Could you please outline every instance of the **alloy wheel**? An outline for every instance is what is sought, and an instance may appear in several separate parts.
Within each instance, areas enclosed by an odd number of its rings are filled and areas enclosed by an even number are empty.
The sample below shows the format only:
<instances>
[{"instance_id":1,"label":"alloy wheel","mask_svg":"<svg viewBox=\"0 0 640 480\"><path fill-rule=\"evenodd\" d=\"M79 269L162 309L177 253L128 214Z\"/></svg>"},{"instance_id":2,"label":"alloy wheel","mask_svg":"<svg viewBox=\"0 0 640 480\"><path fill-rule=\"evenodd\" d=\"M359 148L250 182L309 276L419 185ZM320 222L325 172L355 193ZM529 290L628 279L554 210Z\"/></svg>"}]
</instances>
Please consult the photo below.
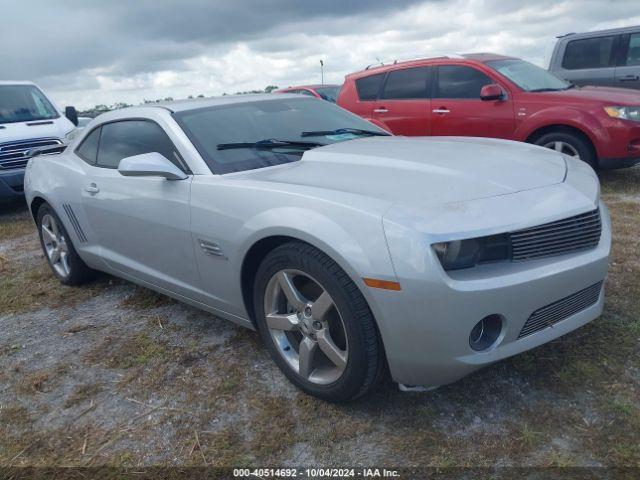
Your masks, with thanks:
<instances>
[{"instance_id":1,"label":"alloy wheel","mask_svg":"<svg viewBox=\"0 0 640 480\"><path fill-rule=\"evenodd\" d=\"M569 156L575 157L577 159L581 159L578 150L572 145L566 142L562 141L552 141L542 145L543 147L551 149Z\"/></svg>"},{"instance_id":2,"label":"alloy wheel","mask_svg":"<svg viewBox=\"0 0 640 480\"><path fill-rule=\"evenodd\" d=\"M264 309L266 316L266 325L278 352L295 372L305 380L320 385L327 385L338 380L346 368L348 356L348 340L343 320L331 296L323 286L309 275L298 270L286 269L278 272L270 279L267 285L264 300Z\"/></svg>"},{"instance_id":3,"label":"alloy wheel","mask_svg":"<svg viewBox=\"0 0 640 480\"><path fill-rule=\"evenodd\" d=\"M69 277L71 270L69 263L69 252L67 242L65 237L55 218L51 214L46 214L42 217L41 226L41 230L42 238L46 253L49 261L54 270L62 277Z\"/></svg>"}]
</instances>

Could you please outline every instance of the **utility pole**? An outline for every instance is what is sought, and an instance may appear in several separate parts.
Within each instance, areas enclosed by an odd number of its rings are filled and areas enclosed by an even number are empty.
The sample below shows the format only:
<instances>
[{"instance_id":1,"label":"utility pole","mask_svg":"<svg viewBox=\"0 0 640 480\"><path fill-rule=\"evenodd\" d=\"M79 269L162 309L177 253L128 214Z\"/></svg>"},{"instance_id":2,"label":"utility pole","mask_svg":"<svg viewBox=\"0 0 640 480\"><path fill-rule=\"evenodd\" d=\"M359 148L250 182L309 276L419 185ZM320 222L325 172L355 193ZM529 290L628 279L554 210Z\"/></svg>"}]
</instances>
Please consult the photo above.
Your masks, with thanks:
<instances>
[{"instance_id":1,"label":"utility pole","mask_svg":"<svg viewBox=\"0 0 640 480\"><path fill-rule=\"evenodd\" d=\"M324 76L323 67L324 65L323 60L320 60L321 72L321 84L324 85Z\"/></svg>"}]
</instances>

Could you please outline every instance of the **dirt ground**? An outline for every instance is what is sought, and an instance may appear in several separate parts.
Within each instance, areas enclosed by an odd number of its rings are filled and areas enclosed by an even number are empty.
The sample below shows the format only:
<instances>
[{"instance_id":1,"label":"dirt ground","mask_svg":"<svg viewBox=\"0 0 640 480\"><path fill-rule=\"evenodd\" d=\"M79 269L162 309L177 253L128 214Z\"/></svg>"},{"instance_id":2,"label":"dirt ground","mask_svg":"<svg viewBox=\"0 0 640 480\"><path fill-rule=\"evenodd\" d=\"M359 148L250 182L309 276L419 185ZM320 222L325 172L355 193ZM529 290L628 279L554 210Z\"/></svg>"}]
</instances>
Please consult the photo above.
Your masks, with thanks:
<instances>
[{"instance_id":1,"label":"dirt ground","mask_svg":"<svg viewBox=\"0 0 640 480\"><path fill-rule=\"evenodd\" d=\"M603 195L613 217L614 247L604 315L589 325L542 347L481 370L459 382L428 393L401 393L393 383L384 384L369 398L342 407L324 403L299 392L289 384L268 357L255 333L125 282L105 276L85 288L63 287L55 280L46 265L25 207L13 206L0 210L0 465L105 465L330 466L359 465L416 466L640 466L640 168L601 173Z\"/></svg>"}]
</instances>

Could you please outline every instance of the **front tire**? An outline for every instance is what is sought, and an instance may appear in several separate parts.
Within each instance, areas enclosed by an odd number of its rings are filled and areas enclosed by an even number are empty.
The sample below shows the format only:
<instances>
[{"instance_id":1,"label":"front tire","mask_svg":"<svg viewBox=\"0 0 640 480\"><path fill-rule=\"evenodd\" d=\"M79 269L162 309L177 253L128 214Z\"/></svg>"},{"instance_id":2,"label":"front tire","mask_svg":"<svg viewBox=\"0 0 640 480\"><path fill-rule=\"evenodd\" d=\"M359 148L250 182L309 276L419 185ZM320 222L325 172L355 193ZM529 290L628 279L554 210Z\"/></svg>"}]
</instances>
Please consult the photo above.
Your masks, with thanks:
<instances>
[{"instance_id":1,"label":"front tire","mask_svg":"<svg viewBox=\"0 0 640 480\"><path fill-rule=\"evenodd\" d=\"M574 133L567 131L555 131L543 135L534 142L537 145L557 151L566 155L572 156L582 160L594 168L596 168L598 163L596 155L592 146L582 137Z\"/></svg>"},{"instance_id":2,"label":"front tire","mask_svg":"<svg viewBox=\"0 0 640 480\"><path fill-rule=\"evenodd\" d=\"M344 271L324 253L312 246L298 241L292 241L276 248L265 257L258 270L254 286L254 304L258 330L272 358L291 382L305 392L327 401L342 402L355 399L369 392L383 375L385 363L383 351L373 316L361 292Z\"/></svg>"},{"instance_id":3,"label":"front tire","mask_svg":"<svg viewBox=\"0 0 640 480\"><path fill-rule=\"evenodd\" d=\"M58 216L49 205L45 203L39 208L37 216L37 224L41 246L51 270L61 283L72 286L83 284L95 278L96 272L87 266L77 253L63 224Z\"/></svg>"}]
</instances>

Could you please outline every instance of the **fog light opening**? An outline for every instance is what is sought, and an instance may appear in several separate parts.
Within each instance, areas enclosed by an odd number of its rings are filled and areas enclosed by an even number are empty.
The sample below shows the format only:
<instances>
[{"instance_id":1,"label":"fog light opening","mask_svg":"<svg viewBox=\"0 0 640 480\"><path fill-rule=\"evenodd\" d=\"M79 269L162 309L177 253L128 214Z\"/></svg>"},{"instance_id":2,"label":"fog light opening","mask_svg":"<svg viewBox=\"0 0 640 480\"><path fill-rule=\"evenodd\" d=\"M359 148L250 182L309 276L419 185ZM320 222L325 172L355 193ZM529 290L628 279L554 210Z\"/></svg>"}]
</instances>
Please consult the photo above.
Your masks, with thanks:
<instances>
[{"instance_id":1,"label":"fog light opening","mask_svg":"<svg viewBox=\"0 0 640 480\"><path fill-rule=\"evenodd\" d=\"M485 317L474 326L469 336L469 343L471 348L476 351L483 351L488 349L493 346L501 334L503 325L502 316L496 314L492 314Z\"/></svg>"}]
</instances>

